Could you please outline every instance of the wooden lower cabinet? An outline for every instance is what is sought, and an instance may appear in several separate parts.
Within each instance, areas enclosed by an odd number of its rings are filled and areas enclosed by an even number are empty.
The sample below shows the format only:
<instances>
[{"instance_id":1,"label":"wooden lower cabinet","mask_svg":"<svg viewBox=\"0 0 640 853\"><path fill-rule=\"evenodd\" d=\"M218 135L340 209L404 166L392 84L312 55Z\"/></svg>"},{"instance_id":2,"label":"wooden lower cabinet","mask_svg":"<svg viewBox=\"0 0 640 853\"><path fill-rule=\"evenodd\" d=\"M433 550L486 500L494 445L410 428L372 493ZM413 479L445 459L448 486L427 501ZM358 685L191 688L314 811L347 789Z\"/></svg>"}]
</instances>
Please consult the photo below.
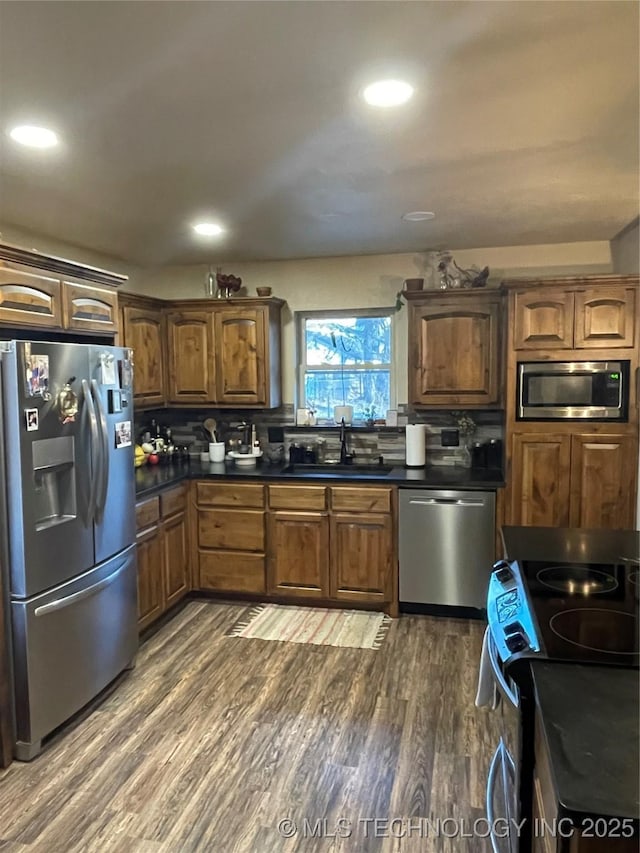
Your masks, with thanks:
<instances>
[{"instance_id":1,"label":"wooden lower cabinet","mask_svg":"<svg viewBox=\"0 0 640 853\"><path fill-rule=\"evenodd\" d=\"M199 589L218 592L247 593L262 595L266 594L266 575L265 492L264 486L258 484L228 483L213 481L197 481L193 487L196 517L195 531L197 566L197 585Z\"/></svg>"},{"instance_id":2,"label":"wooden lower cabinet","mask_svg":"<svg viewBox=\"0 0 640 853\"><path fill-rule=\"evenodd\" d=\"M512 436L510 494L508 523L513 525L563 527L569 527L570 466L571 462L571 437L566 434L544 433L523 433Z\"/></svg>"},{"instance_id":3,"label":"wooden lower cabinet","mask_svg":"<svg viewBox=\"0 0 640 853\"><path fill-rule=\"evenodd\" d=\"M329 597L329 519L326 512L302 512L276 511L270 513L268 524L269 551L268 572L268 592L276 594L286 594L304 597L325 598Z\"/></svg>"},{"instance_id":4,"label":"wooden lower cabinet","mask_svg":"<svg viewBox=\"0 0 640 853\"><path fill-rule=\"evenodd\" d=\"M638 466L637 440L631 435L548 433L517 433L511 437L511 473L507 511L507 523L513 525L621 529L632 528L634 523L636 475Z\"/></svg>"},{"instance_id":5,"label":"wooden lower cabinet","mask_svg":"<svg viewBox=\"0 0 640 853\"><path fill-rule=\"evenodd\" d=\"M393 489L380 486L326 486L313 483L261 485L198 481L193 486L197 515L197 534L198 587L203 590L264 595L295 600L353 602L379 609L397 607L397 585L393 582L397 569L397 555L394 543Z\"/></svg>"},{"instance_id":6,"label":"wooden lower cabinet","mask_svg":"<svg viewBox=\"0 0 640 853\"><path fill-rule=\"evenodd\" d=\"M190 586L188 572L188 531L185 511L163 521L164 575L167 608L179 601L189 590Z\"/></svg>"},{"instance_id":7,"label":"wooden lower cabinet","mask_svg":"<svg viewBox=\"0 0 640 853\"><path fill-rule=\"evenodd\" d=\"M164 612L165 606L164 581L162 568L163 559L162 533L158 525L140 532L137 538L138 613L138 624L140 632L154 621Z\"/></svg>"},{"instance_id":8,"label":"wooden lower cabinet","mask_svg":"<svg viewBox=\"0 0 640 853\"><path fill-rule=\"evenodd\" d=\"M268 526L269 556L269 593L299 597L357 602L380 607L393 601L392 570L395 558L393 538L392 489L381 487L337 486L333 487L281 485L269 488L270 511ZM293 508L303 506L316 506L317 511L299 511ZM292 509L273 509L274 505Z\"/></svg>"},{"instance_id":9,"label":"wooden lower cabinet","mask_svg":"<svg viewBox=\"0 0 640 853\"><path fill-rule=\"evenodd\" d=\"M638 445L636 439L629 435L592 435L583 434L572 436L571 463L570 526L588 528L633 529L635 516L635 481L638 468Z\"/></svg>"},{"instance_id":10,"label":"wooden lower cabinet","mask_svg":"<svg viewBox=\"0 0 640 853\"><path fill-rule=\"evenodd\" d=\"M332 515L330 531L331 547L331 573L330 596L337 599L356 601L391 601L391 567L393 551L392 519L389 514L353 514L341 513Z\"/></svg>"},{"instance_id":11,"label":"wooden lower cabinet","mask_svg":"<svg viewBox=\"0 0 640 853\"><path fill-rule=\"evenodd\" d=\"M199 549L199 587L204 590L262 594L266 593L265 572L265 555L238 551L211 551Z\"/></svg>"},{"instance_id":12,"label":"wooden lower cabinet","mask_svg":"<svg viewBox=\"0 0 640 853\"><path fill-rule=\"evenodd\" d=\"M199 546L203 548L260 552L265 552L264 511L259 510L228 508L204 509L200 508L198 512L198 538Z\"/></svg>"},{"instance_id":13,"label":"wooden lower cabinet","mask_svg":"<svg viewBox=\"0 0 640 853\"><path fill-rule=\"evenodd\" d=\"M168 609L184 597L191 588L187 514L186 490L183 485L142 501L136 505L138 594L138 623L140 631L144 630Z\"/></svg>"}]
</instances>

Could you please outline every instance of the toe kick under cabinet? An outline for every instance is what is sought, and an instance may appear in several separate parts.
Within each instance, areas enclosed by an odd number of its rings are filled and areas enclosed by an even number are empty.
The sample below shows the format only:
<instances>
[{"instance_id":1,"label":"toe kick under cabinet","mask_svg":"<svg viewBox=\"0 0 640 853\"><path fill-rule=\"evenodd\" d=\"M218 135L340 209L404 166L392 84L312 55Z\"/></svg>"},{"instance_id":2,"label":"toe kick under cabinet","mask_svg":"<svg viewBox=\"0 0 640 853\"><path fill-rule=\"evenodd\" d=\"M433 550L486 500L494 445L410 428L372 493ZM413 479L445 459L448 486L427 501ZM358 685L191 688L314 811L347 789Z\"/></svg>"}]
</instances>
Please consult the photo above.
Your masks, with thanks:
<instances>
[{"instance_id":1,"label":"toe kick under cabinet","mask_svg":"<svg viewBox=\"0 0 640 853\"><path fill-rule=\"evenodd\" d=\"M194 486L197 533L198 584L200 589L221 592L254 594L267 598L313 603L337 601L363 605L369 608L393 610L397 603L397 560L394 531L395 490L387 487L326 486L317 484L286 485L197 481Z\"/></svg>"}]
</instances>

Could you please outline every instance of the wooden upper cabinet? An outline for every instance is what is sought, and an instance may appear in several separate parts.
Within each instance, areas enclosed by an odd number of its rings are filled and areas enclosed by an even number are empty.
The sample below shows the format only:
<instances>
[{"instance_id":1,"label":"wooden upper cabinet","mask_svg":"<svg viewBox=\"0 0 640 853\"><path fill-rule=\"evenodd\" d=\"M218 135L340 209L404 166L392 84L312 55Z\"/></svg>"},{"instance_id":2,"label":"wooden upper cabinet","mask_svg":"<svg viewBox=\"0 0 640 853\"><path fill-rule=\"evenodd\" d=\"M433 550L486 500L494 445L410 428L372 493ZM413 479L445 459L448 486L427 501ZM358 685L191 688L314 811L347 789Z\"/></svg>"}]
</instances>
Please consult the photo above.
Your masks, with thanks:
<instances>
[{"instance_id":1,"label":"wooden upper cabinet","mask_svg":"<svg viewBox=\"0 0 640 853\"><path fill-rule=\"evenodd\" d=\"M637 468L637 441L633 435L579 434L571 436L571 477L570 526L586 528L633 529L635 512L635 483Z\"/></svg>"},{"instance_id":2,"label":"wooden upper cabinet","mask_svg":"<svg viewBox=\"0 0 640 853\"><path fill-rule=\"evenodd\" d=\"M636 289L631 287L607 288L593 287L575 292L575 348L617 348L634 347L634 330L636 319Z\"/></svg>"},{"instance_id":3,"label":"wooden upper cabinet","mask_svg":"<svg viewBox=\"0 0 640 853\"><path fill-rule=\"evenodd\" d=\"M225 404L248 405L263 405L267 402L266 395L266 322L265 311L259 308L255 309L233 307L215 311L215 334L217 402Z\"/></svg>"},{"instance_id":4,"label":"wooden upper cabinet","mask_svg":"<svg viewBox=\"0 0 640 853\"><path fill-rule=\"evenodd\" d=\"M511 293L512 328L511 333L511 349L517 351L524 350L609 349L636 347L636 335L638 284L634 276L602 276L590 281L584 278L517 281L503 283Z\"/></svg>"},{"instance_id":5,"label":"wooden upper cabinet","mask_svg":"<svg viewBox=\"0 0 640 853\"><path fill-rule=\"evenodd\" d=\"M498 404L500 398L499 361L501 299L498 293L492 292L478 293L464 292L450 297L433 294L411 303L409 339L409 368L411 402L417 405L452 407L490 407Z\"/></svg>"},{"instance_id":6,"label":"wooden upper cabinet","mask_svg":"<svg viewBox=\"0 0 640 853\"><path fill-rule=\"evenodd\" d=\"M284 301L273 298L266 300L247 297L234 300L183 301L172 303L166 315L168 348L168 402L180 405L210 403L222 407L273 408L281 403L280 348L280 312Z\"/></svg>"},{"instance_id":7,"label":"wooden upper cabinet","mask_svg":"<svg viewBox=\"0 0 640 853\"><path fill-rule=\"evenodd\" d=\"M514 350L571 349L574 345L573 337L574 321L574 293L560 288L543 288L539 290L516 292L514 296L514 313L513 346Z\"/></svg>"},{"instance_id":8,"label":"wooden upper cabinet","mask_svg":"<svg viewBox=\"0 0 640 853\"><path fill-rule=\"evenodd\" d=\"M517 433L512 436L511 453L511 473L508 491L507 523L512 525L562 527L569 526L570 471L571 463L571 436L567 434L541 433Z\"/></svg>"},{"instance_id":9,"label":"wooden upper cabinet","mask_svg":"<svg viewBox=\"0 0 640 853\"><path fill-rule=\"evenodd\" d=\"M115 291L63 281L62 288L63 323L65 328L80 331L104 332L112 334L118 330L118 310L117 295Z\"/></svg>"},{"instance_id":10,"label":"wooden upper cabinet","mask_svg":"<svg viewBox=\"0 0 640 853\"><path fill-rule=\"evenodd\" d=\"M155 406L163 406L165 401L164 378L163 325L162 313L159 307L140 307L124 303L122 309L124 345L133 350L134 372L134 403L136 407Z\"/></svg>"},{"instance_id":11,"label":"wooden upper cabinet","mask_svg":"<svg viewBox=\"0 0 640 853\"><path fill-rule=\"evenodd\" d=\"M32 271L7 261L0 260L0 322L5 324L44 327L62 327L61 284L59 279Z\"/></svg>"},{"instance_id":12,"label":"wooden upper cabinet","mask_svg":"<svg viewBox=\"0 0 640 853\"><path fill-rule=\"evenodd\" d=\"M104 333L112 338L119 332L119 316L116 288L128 280L125 276L7 244L0 243L0 322L3 326L64 329L77 333Z\"/></svg>"},{"instance_id":13,"label":"wooden upper cabinet","mask_svg":"<svg viewBox=\"0 0 640 853\"><path fill-rule=\"evenodd\" d=\"M174 403L207 403L215 400L214 318L213 312L204 310L183 310L167 313L168 372L168 401Z\"/></svg>"}]
</instances>

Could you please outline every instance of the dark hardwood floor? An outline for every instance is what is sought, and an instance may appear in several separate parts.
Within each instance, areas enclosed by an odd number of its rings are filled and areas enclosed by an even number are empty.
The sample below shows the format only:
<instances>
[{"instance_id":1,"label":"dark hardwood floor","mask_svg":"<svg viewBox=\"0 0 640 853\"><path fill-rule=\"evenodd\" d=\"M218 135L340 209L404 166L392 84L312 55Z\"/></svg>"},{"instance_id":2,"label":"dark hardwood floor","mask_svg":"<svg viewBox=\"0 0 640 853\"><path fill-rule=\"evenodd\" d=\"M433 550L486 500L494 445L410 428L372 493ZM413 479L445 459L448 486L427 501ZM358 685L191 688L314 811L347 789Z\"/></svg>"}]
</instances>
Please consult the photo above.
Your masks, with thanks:
<instances>
[{"instance_id":1,"label":"dark hardwood floor","mask_svg":"<svg viewBox=\"0 0 640 853\"><path fill-rule=\"evenodd\" d=\"M245 607L194 600L141 647L136 667L98 709L57 736L32 764L14 763L0 775L0 851L152 853L156 851L230 853L421 851L488 851L486 839L435 837L418 818L472 820L484 815L484 778L498 736L496 715L473 708L482 628L480 623L408 615L394 621L380 650L349 649L224 637L225 632ZM278 829L281 820L293 821L298 832L289 840Z\"/></svg>"}]
</instances>

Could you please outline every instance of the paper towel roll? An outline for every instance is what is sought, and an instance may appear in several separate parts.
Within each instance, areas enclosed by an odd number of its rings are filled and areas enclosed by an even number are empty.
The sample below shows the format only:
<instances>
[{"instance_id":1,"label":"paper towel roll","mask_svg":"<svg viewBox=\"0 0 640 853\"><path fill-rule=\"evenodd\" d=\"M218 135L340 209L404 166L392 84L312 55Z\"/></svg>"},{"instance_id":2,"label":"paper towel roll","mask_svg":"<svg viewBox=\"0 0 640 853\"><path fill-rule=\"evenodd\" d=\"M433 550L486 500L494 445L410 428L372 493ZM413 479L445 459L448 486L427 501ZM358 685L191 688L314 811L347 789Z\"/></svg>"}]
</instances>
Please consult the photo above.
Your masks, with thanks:
<instances>
[{"instance_id":1,"label":"paper towel roll","mask_svg":"<svg viewBox=\"0 0 640 853\"><path fill-rule=\"evenodd\" d=\"M425 424L408 424L406 427L406 465L410 467L424 467L425 463Z\"/></svg>"}]
</instances>

